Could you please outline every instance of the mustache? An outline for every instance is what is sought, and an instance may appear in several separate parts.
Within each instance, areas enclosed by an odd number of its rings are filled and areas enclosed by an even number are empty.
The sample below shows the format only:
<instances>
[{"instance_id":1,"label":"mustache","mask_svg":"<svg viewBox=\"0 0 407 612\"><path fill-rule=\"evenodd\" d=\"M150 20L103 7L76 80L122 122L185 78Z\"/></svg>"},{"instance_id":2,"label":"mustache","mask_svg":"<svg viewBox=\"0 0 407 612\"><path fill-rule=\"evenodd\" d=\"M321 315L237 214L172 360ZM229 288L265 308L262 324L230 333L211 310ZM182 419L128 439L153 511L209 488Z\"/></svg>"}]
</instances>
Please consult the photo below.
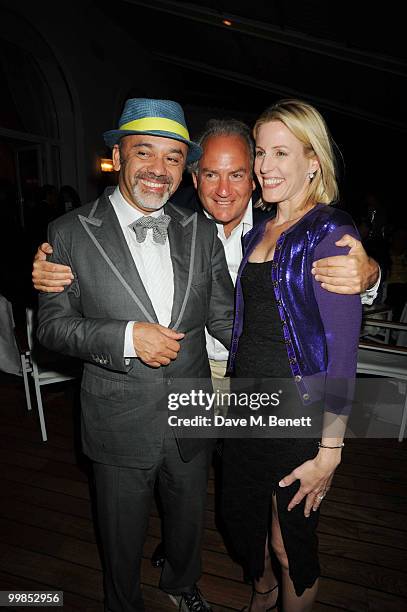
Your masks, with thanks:
<instances>
[{"instance_id":1,"label":"mustache","mask_svg":"<svg viewBox=\"0 0 407 612\"><path fill-rule=\"evenodd\" d=\"M160 183L165 184L172 185L173 181L172 177L165 175L157 175L153 173L146 172L140 171L135 174L134 177L135 180L149 180Z\"/></svg>"}]
</instances>

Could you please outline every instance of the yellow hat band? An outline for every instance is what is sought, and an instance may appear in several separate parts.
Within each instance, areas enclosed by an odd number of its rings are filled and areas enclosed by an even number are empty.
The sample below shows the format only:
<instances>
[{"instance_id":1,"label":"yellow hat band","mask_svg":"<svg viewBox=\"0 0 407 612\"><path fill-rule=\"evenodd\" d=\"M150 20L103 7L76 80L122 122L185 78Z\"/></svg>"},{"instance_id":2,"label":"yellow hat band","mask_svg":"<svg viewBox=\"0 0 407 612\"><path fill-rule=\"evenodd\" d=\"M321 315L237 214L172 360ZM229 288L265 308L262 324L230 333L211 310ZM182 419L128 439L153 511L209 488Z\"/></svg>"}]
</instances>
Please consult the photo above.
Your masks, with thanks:
<instances>
[{"instance_id":1,"label":"yellow hat band","mask_svg":"<svg viewBox=\"0 0 407 612\"><path fill-rule=\"evenodd\" d=\"M119 127L120 130L138 131L142 132L149 131L160 131L171 132L189 141L189 132L183 125L173 120L160 117L149 117L141 119L134 120L124 124Z\"/></svg>"}]
</instances>

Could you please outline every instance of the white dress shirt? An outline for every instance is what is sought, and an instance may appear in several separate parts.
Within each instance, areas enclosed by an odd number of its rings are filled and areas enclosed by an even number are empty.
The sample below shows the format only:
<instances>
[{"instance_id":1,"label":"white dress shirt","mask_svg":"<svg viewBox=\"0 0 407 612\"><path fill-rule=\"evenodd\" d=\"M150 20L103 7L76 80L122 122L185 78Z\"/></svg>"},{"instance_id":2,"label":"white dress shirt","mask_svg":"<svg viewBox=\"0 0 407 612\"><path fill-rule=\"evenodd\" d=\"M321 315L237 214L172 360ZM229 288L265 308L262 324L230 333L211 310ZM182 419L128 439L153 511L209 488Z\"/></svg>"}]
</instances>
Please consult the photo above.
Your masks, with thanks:
<instances>
[{"instance_id":1,"label":"white dress shirt","mask_svg":"<svg viewBox=\"0 0 407 612\"><path fill-rule=\"evenodd\" d=\"M220 223L216 223L218 232L218 236L221 241L224 248L228 269L234 285L236 282L238 271L243 256L242 243L242 237L253 228L253 219L252 200L250 199L245 213L239 224L232 231L229 237L225 237L224 226ZM211 360L220 361L226 361L228 358L228 351L221 342L210 335L206 329L206 339L208 356ZM212 218L205 210L204 212L208 218Z\"/></svg>"},{"instance_id":2,"label":"white dress shirt","mask_svg":"<svg viewBox=\"0 0 407 612\"><path fill-rule=\"evenodd\" d=\"M152 229L147 230L146 239L142 242L137 242L135 232L128 226L145 215L126 202L118 186L110 197L111 202L118 219L131 254L141 279L155 311L159 323L166 327L170 325L174 292L173 268L170 251L169 240L167 239L164 245L154 242ZM136 357L133 341L133 329L134 321L129 321L126 328L124 347L124 357ZM153 217L158 217L164 214L163 208L150 214Z\"/></svg>"},{"instance_id":3,"label":"white dress shirt","mask_svg":"<svg viewBox=\"0 0 407 612\"><path fill-rule=\"evenodd\" d=\"M366 290L365 292L361 293L361 300L362 304L371 305L372 305L378 294L378 290L381 282L381 270L379 267L379 274L378 279L374 286Z\"/></svg>"}]
</instances>

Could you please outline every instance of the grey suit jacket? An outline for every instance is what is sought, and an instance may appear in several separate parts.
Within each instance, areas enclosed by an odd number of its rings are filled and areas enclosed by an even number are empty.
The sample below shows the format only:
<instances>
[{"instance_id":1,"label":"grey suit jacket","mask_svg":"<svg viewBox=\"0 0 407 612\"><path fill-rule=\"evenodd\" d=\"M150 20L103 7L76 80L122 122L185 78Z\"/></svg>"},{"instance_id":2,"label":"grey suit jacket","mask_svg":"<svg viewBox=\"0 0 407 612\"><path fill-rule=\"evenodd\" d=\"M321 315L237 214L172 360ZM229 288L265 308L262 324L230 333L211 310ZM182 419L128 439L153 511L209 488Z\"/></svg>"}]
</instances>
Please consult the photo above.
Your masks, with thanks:
<instances>
[{"instance_id":1,"label":"grey suit jacket","mask_svg":"<svg viewBox=\"0 0 407 612\"><path fill-rule=\"evenodd\" d=\"M44 293L40 295L38 339L50 349L80 358L85 362L81 393L82 413L82 439L85 452L94 460L115 465L146 467L157 461L168 424L167 394L179 389L181 380L192 382L197 379L210 379L204 328L229 347L233 317L233 287L228 271L223 248L218 238L215 224L202 216L176 207L168 202L164 211L172 217L168 232L174 276L174 297L170 327L185 333L177 359L165 367L151 368L138 359L124 360L123 353L125 331L128 320L158 322L155 313L128 248L116 215L108 197L112 190L108 188L100 199L73 211L49 224L49 241L54 246L53 261L71 266L75 278L71 286L62 293ZM195 439L178 439L180 451L185 460L191 459L207 442Z\"/></svg>"}]
</instances>

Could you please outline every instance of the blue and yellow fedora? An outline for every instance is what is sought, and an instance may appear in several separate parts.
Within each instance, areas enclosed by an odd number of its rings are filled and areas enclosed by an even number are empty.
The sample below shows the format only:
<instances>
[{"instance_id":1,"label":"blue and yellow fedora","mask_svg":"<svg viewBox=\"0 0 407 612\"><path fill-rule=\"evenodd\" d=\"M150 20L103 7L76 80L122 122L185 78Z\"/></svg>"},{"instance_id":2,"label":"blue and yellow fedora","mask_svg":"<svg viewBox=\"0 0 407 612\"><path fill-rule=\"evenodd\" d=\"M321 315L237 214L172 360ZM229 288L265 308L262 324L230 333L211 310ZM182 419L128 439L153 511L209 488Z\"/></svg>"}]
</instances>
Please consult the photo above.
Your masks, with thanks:
<instances>
[{"instance_id":1,"label":"blue and yellow fedora","mask_svg":"<svg viewBox=\"0 0 407 612\"><path fill-rule=\"evenodd\" d=\"M176 102L169 100L162 100L142 98L134 98L126 101L123 112L119 121L119 128L116 130L111 130L104 133L104 140L107 146L112 147L119 142L121 138L128 135L141 134L163 137L174 139L184 143L189 146L187 158L188 163L198 160L202 154L202 150L200 146L190 140L189 133L186 124L184 113L182 107Z\"/></svg>"}]
</instances>

